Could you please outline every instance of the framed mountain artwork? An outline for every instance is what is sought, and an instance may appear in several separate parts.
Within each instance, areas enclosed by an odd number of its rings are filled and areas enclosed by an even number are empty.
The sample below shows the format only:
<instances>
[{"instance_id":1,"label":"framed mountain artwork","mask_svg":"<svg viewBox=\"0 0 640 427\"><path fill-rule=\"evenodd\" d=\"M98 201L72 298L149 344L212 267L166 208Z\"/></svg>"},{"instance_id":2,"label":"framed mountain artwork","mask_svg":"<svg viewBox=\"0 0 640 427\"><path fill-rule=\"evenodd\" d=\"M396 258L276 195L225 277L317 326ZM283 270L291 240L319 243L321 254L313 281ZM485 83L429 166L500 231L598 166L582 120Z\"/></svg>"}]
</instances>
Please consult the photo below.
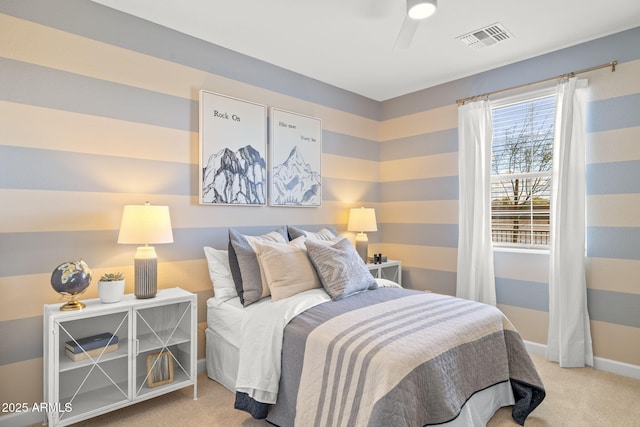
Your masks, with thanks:
<instances>
[{"instance_id":1,"label":"framed mountain artwork","mask_svg":"<svg viewBox=\"0 0 640 427\"><path fill-rule=\"evenodd\" d=\"M266 205L267 195L267 171L266 167L267 133L267 106L211 92L200 90L200 101L199 194L200 204L209 205L229 205L262 206Z\"/></svg>"},{"instance_id":2,"label":"framed mountain artwork","mask_svg":"<svg viewBox=\"0 0 640 427\"><path fill-rule=\"evenodd\" d=\"M271 175L269 201L271 206L306 207L320 207L322 200L322 179L321 168L322 146L322 125L320 119L299 114L275 108L270 108L270 138L271 152L270 161Z\"/></svg>"}]
</instances>

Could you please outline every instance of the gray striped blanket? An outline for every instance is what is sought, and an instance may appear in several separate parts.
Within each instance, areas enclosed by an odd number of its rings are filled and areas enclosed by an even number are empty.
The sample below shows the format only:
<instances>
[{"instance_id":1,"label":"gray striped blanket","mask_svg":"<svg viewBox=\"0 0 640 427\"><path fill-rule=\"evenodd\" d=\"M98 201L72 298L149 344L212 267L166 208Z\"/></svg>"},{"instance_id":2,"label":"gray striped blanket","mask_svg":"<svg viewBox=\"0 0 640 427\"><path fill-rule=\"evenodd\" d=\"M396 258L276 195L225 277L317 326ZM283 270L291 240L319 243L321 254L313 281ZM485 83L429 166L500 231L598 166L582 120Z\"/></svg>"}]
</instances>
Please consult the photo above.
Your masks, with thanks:
<instances>
[{"instance_id":1,"label":"gray striped blanket","mask_svg":"<svg viewBox=\"0 0 640 427\"><path fill-rule=\"evenodd\" d=\"M544 389L519 335L505 316L494 307L448 296L397 289L379 289L355 295L340 301L321 304L306 311L291 321L285 330L282 360L282 372L277 403L270 409L267 421L280 426L420 426L444 423L456 418L465 402L477 392L510 380L516 401L512 415L520 425L544 397Z\"/></svg>"}]
</instances>

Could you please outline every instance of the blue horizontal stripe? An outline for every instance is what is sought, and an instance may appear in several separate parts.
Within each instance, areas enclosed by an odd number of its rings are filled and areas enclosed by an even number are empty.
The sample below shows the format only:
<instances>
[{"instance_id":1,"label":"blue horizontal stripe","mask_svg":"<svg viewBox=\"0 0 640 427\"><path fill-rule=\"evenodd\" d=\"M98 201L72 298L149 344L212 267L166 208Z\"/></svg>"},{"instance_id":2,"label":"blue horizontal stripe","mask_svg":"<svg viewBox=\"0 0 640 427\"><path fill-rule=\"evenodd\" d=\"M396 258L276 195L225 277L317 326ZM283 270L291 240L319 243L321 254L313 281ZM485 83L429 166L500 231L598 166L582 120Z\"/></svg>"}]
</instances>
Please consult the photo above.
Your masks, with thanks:
<instances>
[{"instance_id":1,"label":"blue horizontal stripe","mask_svg":"<svg viewBox=\"0 0 640 427\"><path fill-rule=\"evenodd\" d=\"M11 189L101 192L170 194L179 195L190 195L193 188L198 188L198 179L197 166L189 164L79 153L0 145L0 188Z\"/></svg>"},{"instance_id":2,"label":"blue horizontal stripe","mask_svg":"<svg viewBox=\"0 0 640 427\"><path fill-rule=\"evenodd\" d=\"M323 139L322 143L323 149L323 153L331 154L346 157L356 158L365 160L376 161L380 161L380 145L378 142L335 132L323 130Z\"/></svg>"},{"instance_id":3,"label":"blue horizontal stripe","mask_svg":"<svg viewBox=\"0 0 640 427\"><path fill-rule=\"evenodd\" d=\"M620 194L631 194L640 193L640 160L633 160L631 161L625 161L605 163L598 163L588 164L586 168L586 190L587 194L592 195Z\"/></svg>"},{"instance_id":4,"label":"blue horizontal stripe","mask_svg":"<svg viewBox=\"0 0 640 427\"><path fill-rule=\"evenodd\" d=\"M4 344L0 347L0 366L32 359L43 358L43 319L41 315L36 317L25 318L13 320L0 321L0 336ZM3 383L3 387L9 385Z\"/></svg>"},{"instance_id":5,"label":"blue horizontal stripe","mask_svg":"<svg viewBox=\"0 0 640 427\"><path fill-rule=\"evenodd\" d=\"M383 161L389 161L437 154L458 152L458 129L454 128L441 131L412 136L380 143L381 151L380 159Z\"/></svg>"},{"instance_id":6,"label":"blue horizontal stripe","mask_svg":"<svg viewBox=\"0 0 640 427\"><path fill-rule=\"evenodd\" d=\"M548 312L549 308L549 292L548 285L545 283L495 277L497 303L541 311Z\"/></svg>"},{"instance_id":7,"label":"blue horizontal stripe","mask_svg":"<svg viewBox=\"0 0 640 427\"><path fill-rule=\"evenodd\" d=\"M633 294L609 291L597 289L587 289L588 308L590 319L598 321L638 328L640 328L640 294Z\"/></svg>"},{"instance_id":8,"label":"blue horizontal stripe","mask_svg":"<svg viewBox=\"0 0 640 427\"><path fill-rule=\"evenodd\" d=\"M640 126L640 97L640 93L634 94L590 102L587 109L587 132L595 132Z\"/></svg>"},{"instance_id":9,"label":"blue horizontal stripe","mask_svg":"<svg viewBox=\"0 0 640 427\"><path fill-rule=\"evenodd\" d=\"M382 234L382 240L386 243L395 243L411 245L441 247L456 248L458 243L458 224L412 224L390 223L381 223L378 228Z\"/></svg>"},{"instance_id":10,"label":"blue horizontal stripe","mask_svg":"<svg viewBox=\"0 0 640 427\"><path fill-rule=\"evenodd\" d=\"M386 202L407 201L447 200L458 200L458 176L441 177L387 182L381 183L381 200Z\"/></svg>"},{"instance_id":11,"label":"blue horizontal stripe","mask_svg":"<svg viewBox=\"0 0 640 427\"><path fill-rule=\"evenodd\" d=\"M605 227L589 226L587 229L587 253L588 257L640 260L640 228L634 227Z\"/></svg>"},{"instance_id":12,"label":"blue horizontal stripe","mask_svg":"<svg viewBox=\"0 0 640 427\"><path fill-rule=\"evenodd\" d=\"M198 102L174 96L49 68L8 59L0 58L0 67L4 76L0 81L0 99L7 101L134 122L187 131L198 132Z\"/></svg>"},{"instance_id":13,"label":"blue horizontal stripe","mask_svg":"<svg viewBox=\"0 0 640 427\"><path fill-rule=\"evenodd\" d=\"M230 50L93 2L81 0L32 0L28 1L0 1L0 12L92 39L131 50L270 90L379 121L380 107L378 102L370 99L251 57ZM197 109L191 112L197 118Z\"/></svg>"},{"instance_id":14,"label":"blue horizontal stripe","mask_svg":"<svg viewBox=\"0 0 640 427\"><path fill-rule=\"evenodd\" d=\"M127 245L117 244L118 230L80 230L78 231L22 232L0 233L0 277L48 273L53 272L54 268L63 262L83 258L91 268L104 268L132 263L136 245ZM279 226L244 226L240 227L226 226L225 227L173 228L174 243L158 245L156 249L160 262L172 262L204 258L203 247L208 246L226 250L228 244L228 231L230 227L249 235L257 235L272 231ZM338 230L344 229L344 225L332 225ZM246 207L258 211L264 208ZM214 206L204 209L216 209Z\"/></svg>"}]
</instances>

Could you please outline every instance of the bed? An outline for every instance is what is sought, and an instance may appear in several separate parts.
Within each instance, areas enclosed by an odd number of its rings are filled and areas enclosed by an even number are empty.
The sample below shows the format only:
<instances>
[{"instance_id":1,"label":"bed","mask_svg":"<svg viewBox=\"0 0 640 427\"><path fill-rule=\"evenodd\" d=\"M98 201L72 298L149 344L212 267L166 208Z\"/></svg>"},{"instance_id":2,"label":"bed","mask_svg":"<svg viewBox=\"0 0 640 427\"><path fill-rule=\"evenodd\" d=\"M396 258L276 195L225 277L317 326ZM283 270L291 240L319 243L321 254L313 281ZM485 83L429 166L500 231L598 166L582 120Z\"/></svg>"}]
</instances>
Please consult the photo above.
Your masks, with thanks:
<instances>
[{"instance_id":1,"label":"bed","mask_svg":"<svg viewBox=\"0 0 640 427\"><path fill-rule=\"evenodd\" d=\"M494 307L449 296L404 289L387 280L373 278L348 242L329 229L318 234L285 228L262 236L245 236L231 233L228 250L205 249L215 294L207 303L206 360L208 376L236 394L235 407L278 426L390 426L444 425L449 426L484 426L499 407L513 406L512 416L520 425L545 397L544 387L518 333L504 315ZM234 268L242 280L240 287L234 279ZM246 260L256 262L247 270ZM234 257L243 260L234 267Z\"/></svg>"}]
</instances>

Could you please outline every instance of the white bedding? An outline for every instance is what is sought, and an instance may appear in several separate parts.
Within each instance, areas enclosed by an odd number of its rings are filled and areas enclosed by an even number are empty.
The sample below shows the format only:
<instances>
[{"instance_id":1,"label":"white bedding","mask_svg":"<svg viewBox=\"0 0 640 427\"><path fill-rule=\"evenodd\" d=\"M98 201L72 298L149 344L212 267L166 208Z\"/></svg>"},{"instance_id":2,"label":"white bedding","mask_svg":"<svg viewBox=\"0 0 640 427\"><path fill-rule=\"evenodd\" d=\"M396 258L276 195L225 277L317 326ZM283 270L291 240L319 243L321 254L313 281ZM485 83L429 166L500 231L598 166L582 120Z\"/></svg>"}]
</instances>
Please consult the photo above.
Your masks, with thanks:
<instances>
[{"instance_id":1,"label":"white bedding","mask_svg":"<svg viewBox=\"0 0 640 427\"><path fill-rule=\"evenodd\" d=\"M251 398L264 403L275 403L277 398L281 367L281 356L282 342L284 329L291 319L308 309L324 302L330 301L328 294L322 289L312 289L282 300L276 301L266 298L245 308L247 314L242 323L239 351L239 363L236 390L248 394Z\"/></svg>"},{"instance_id":2,"label":"white bedding","mask_svg":"<svg viewBox=\"0 0 640 427\"><path fill-rule=\"evenodd\" d=\"M247 312L240 301L239 296L222 302L214 297L207 300L207 324L208 328L216 332L221 337L238 349L240 345L240 336L239 332L241 329L243 320L246 316Z\"/></svg>"}]
</instances>

